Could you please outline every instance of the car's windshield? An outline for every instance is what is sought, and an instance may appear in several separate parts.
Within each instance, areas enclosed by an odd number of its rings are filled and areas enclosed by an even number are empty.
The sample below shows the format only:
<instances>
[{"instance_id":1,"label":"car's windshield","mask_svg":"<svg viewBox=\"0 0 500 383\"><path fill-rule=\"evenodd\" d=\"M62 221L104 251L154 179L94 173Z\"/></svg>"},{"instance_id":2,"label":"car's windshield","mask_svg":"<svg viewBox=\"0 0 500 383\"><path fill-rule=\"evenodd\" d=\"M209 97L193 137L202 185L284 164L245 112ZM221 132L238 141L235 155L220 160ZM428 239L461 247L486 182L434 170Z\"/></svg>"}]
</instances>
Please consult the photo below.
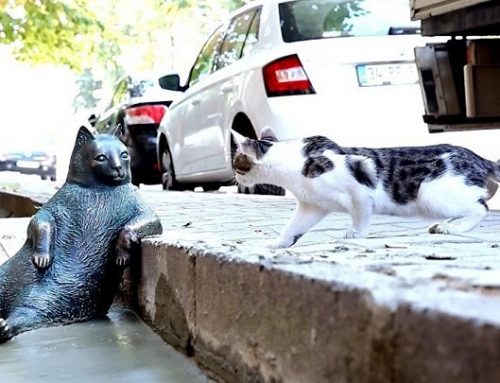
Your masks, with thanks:
<instances>
[{"instance_id":1,"label":"car's windshield","mask_svg":"<svg viewBox=\"0 0 500 383\"><path fill-rule=\"evenodd\" d=\"M410 12L408 0L298 0L279 4L280 20L283 40L287 42L338 37L357 36L371 36L397 34L420 33L420 23L410 21Z\"/></svg>"}]
</instances>

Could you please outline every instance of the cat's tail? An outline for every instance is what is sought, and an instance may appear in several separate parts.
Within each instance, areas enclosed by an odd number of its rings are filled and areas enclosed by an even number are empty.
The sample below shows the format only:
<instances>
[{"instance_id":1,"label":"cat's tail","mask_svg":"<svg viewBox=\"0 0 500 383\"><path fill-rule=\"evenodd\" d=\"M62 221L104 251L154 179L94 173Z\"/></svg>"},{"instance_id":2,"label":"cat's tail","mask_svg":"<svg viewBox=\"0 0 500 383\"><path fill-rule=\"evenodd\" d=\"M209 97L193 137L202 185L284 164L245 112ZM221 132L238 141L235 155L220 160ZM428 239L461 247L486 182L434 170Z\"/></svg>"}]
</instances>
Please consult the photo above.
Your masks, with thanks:
<instances>
[{"instance_id":1,"label":"cat's tail","mask_svg":"<svg viewBox=\"0 0 500 383\"><path fill-rule=\"evenodd\" d=\"M490 175L488 179L487 178L486 186L488 193L488 199L492 198L496 193L499 187L500 179L500 160L497 160L497 161L493 163L493 170Z\"/></svg>"}]
</instances>

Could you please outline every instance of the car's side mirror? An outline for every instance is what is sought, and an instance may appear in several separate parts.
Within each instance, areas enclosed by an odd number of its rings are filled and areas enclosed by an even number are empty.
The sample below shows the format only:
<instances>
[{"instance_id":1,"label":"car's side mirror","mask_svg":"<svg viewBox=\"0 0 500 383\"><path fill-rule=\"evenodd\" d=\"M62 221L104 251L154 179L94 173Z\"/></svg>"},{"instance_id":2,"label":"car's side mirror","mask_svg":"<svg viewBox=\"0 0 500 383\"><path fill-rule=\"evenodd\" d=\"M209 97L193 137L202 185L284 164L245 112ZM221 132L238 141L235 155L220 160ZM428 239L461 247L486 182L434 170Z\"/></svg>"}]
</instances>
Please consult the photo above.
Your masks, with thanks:
<instances>
[{"instance_id":1,"label":"car's side mirror","mask_svg":"<svg viewBox=\"0 0 500 383\"><path fill-rule=\"evenodd\" d=\"M180 76L177 74L170 74L162 77L158 79L160 87L167 90L174 91L178 91L182 90L180 84Z\"/></svg>"},{"instance_id":2,"label":"car's side mirror","mask_svg":"<svg viewBox=\"0 0 500 383\"><path fill-rule=\"evenodd\" d=\"M95 127L97 119L97 116L95 114L91 114L88 119L89 124L93 127Z\"/></svg>"}]
</instances>

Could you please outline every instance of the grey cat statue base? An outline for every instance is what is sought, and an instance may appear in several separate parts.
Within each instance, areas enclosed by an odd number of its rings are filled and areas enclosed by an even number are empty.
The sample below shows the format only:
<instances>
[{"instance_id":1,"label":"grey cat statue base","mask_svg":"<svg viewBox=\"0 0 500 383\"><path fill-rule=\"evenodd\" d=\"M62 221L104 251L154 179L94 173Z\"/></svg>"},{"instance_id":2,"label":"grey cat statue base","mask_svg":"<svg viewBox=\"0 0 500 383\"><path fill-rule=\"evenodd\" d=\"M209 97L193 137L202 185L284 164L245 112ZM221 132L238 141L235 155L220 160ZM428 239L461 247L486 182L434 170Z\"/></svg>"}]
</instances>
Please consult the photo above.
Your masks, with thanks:
<instances>
[{"instance_id":1,"label":"grey cat statue base","mask_svg":"<svg viewBox=\"0 0 500 383\"><path fill-rule=\"evenodd\" d=\"M20 333L37 328L79 322L106 315L119 286L124 268L130 261L131 251L144 236L160 234L162 229L159 219L141 198L136 187L130 183L130 158L126 148L115 135L95 135L81 126L75 143L65 184L32 218L27 229L27 240L19 251L0 267L0 344L7 341Z\"/></svg>"}]
</instances>

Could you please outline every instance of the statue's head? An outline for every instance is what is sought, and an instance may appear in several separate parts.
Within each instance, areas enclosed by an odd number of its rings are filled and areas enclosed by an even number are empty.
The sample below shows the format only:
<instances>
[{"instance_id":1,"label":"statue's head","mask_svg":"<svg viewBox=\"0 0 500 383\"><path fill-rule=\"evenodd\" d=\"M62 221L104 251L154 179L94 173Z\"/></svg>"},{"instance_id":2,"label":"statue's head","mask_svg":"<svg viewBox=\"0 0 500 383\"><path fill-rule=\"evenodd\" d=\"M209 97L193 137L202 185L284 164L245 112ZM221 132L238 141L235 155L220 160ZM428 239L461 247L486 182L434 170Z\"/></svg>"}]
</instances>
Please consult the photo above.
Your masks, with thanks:
<instances>
[{"instance_id":1,"label":"statue's head","mask_svg":"<svg viewBox=\"0 0 500 383\"><path fill-rule=\"evenodd\" d=\"M70 162L67 182L73 183L77 183L83 186L103 185L112 186L116 186L129 183L131 178L130 174L130 157L127 148L119 139L120 129L113 135L103 134L98 134L94 135L90 130L83 126L79 129Z\"/></svg>"}]
</instances>

